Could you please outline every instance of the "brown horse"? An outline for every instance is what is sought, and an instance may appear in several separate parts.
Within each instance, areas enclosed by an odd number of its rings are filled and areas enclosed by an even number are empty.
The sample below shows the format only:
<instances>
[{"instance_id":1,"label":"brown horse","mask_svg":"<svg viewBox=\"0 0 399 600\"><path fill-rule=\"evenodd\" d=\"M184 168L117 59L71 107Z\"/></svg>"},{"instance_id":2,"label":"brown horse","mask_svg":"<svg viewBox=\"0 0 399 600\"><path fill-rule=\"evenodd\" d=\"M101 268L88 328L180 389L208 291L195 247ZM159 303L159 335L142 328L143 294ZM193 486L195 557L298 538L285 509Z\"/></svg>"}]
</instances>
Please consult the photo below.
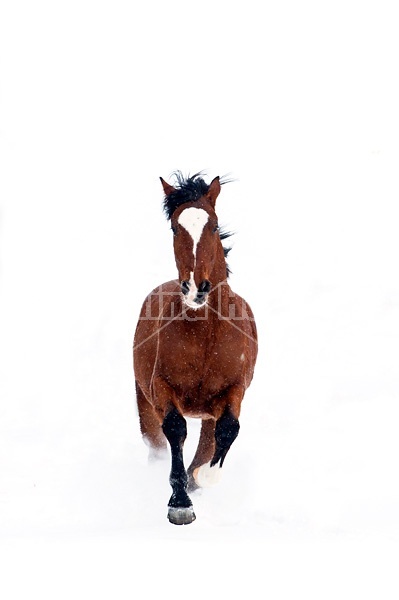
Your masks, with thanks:
<instances>
[{"instance_id":1,"label":"brown horse","mask_svg":"<svg viewBox=\"0 0 399 600\"><path fill-rule=\"evenodd\" d=\"M215 483L219 479L226 454L238 434L240 409L244 394L252 379L257 355L257 334L253 314L247 303L231 290L227 282L228 272L226 261L228 249L223 248L222 240L229 235L220 231L214 206L223 182L217 176L208 186L199 173L185 180L178 172L175 188L160 178L165 193L164 208L173 232L175 258L178 271L178 279L162 284L151 292L144 302L136 330L133 349L138 409L142 434L150 449L150 457L154 457L166 450L168 440L171 451L171 465L170 482L173 492L168 505L168 519L175 524L189 524L196 518L187 492ZM183 446L187 433L185 416L199 418L202 422L199 444L191 464L186 472L183 462Z\"/></svg>"}]
</instances>

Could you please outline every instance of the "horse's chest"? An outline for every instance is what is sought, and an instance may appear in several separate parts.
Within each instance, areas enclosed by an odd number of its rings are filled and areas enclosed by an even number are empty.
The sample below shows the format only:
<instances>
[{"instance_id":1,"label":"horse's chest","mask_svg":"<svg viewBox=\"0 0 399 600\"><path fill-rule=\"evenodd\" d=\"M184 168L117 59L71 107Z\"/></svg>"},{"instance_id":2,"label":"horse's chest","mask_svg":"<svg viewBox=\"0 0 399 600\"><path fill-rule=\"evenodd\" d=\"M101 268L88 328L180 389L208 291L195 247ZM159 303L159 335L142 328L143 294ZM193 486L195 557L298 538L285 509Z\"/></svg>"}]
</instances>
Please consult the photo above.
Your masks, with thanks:
<instances>
[{"instance_id":1,"label":"horse's chest","mask_svg":"<svg viewBox=\"0 0 399 600\"><path fill-rule=\"evenodd\" d=\"M172 344L164 346L160 348L159 358L164 372L171 378L178 380L188 374L199 376L203 373L209 358L209 345L206 340L191 339L183 336L175 339Z\"/></svg>"},{"instance_id":2,"label":"horse's chest","mask_svg":"<svg viewBox=\"0 0 399 600\"><path fill-rule=\"evenodd\" d=\"M169 335L168 341L160 346L159 359L161 370L172 385L183 391L191 390L194 394L199 389L206 394L214 390L219 389L232 382L243 367L243 354L239 344L227 336L221 336L207 335L199 329L196 334L190 331L176 336Z\"/></svg>"}]
</instances>

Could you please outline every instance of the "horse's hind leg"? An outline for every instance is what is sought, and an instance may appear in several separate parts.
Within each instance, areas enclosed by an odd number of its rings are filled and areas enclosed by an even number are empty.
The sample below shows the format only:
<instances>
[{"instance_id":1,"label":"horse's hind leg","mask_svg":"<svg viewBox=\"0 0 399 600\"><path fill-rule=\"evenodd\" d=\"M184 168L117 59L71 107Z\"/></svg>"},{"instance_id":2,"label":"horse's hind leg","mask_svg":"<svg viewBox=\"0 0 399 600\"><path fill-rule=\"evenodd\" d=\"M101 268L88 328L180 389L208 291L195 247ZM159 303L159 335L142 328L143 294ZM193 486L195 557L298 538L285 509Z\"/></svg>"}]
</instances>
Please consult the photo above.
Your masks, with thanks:
<instances>
[{"instance_id":1,"label":"horse's hind leg","mask_svg":"<svg viewBox=\"0 0 399 600\"><path fill-rule=\"evenodd\" d=\"M188 491L195 491L200 485L196 480L197 473L202 465L209 463L213 456L215 451L215 429L216 421L213 419L204 419L202 422L201 431L197 449L193 459L188 469Z\"/></svg>"},{"instance_id":2,"label":"horse's hind leg","mask_svg":"<svg viewBox=\"0 0 399 600\"><path fill-rule=\"evenodd\" d=\"M140 428L144 440L149 447L149 459L152 460L157 458L161 458L167 454L167 446L166 439L164 435L158 418L153 407L146 398L139 385L136 380L136 389L137 405L139 414Z\"/></svg>"}]
</instances>

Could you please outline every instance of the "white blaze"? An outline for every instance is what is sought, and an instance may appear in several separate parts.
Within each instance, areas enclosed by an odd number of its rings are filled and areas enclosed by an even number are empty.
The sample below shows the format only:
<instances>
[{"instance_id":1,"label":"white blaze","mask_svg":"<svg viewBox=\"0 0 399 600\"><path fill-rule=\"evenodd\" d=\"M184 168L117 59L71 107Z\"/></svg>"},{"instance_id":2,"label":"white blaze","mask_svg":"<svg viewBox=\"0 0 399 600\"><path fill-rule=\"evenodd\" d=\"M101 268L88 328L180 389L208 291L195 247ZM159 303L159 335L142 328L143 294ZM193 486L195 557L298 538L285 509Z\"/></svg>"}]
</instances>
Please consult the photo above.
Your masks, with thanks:
<instances>
[{"instance_id":1,"label":"white blaze","mask_svg":"<svg viewBox=\"0 0 399 600\"><path fill-rule=\"evenodd\" d=\"M193 241L194 269L195 267L196 253L196 249L204 228L208 220L209 216L205 210L200 208L191 207L182 211L178 219L179 224L189 233Z\"/></svg>"},{"instance_id":2,"label":"white blaze","mask_svg":"<svg viewBox=\"0 0 399 600\"><path fill-rule=\"evenodd\" d=\"M198 305L194 301L197 295L198 290L194 280L194 274L196 262L196 256L197 246L200 240L204 227L208 221L209 215L205 210L200 208L191 207L182 211L178 219L178 223L188 232L193 241L193 247L194 265L193 270L190 274L190 290L185 299L186 303L193 308L198 308Z\"/></svg>"},{"instance_id":3,"label":"white blaze","mask_svg":"<svg viewBox=\"0 0 399 600\"><path fill-rule=\"evenodd\" d=\"M194 272L190 272L190 278L189 282L190 286L190 290L187 295L185 299L188 304L191 305L191 303L194 307L198 307L195 305L194 301L196 297L198 290L195 283L194 278Z\"/></svg>"}]
</instances>

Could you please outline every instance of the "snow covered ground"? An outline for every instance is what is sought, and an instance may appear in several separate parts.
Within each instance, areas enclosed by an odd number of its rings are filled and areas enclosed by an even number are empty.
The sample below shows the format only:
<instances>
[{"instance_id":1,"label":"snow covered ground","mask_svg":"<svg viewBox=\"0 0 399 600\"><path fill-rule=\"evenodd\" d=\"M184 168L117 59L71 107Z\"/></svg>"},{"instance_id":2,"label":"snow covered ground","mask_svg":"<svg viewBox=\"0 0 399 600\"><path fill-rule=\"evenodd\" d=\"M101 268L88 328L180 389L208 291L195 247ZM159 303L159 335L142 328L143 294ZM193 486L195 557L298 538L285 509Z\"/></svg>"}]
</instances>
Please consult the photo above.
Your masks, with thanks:
<instances>
[{"instance_id":1,"label":"snow covered ground","mask_svg":"<svg viewBox=\"0 0 399 600\"><path fill-rule=\"evenodd\" d=\"M399 107L397 22L391 1L339 2L201 3L200 7L177 1L140 5L128 2L6 2L2 2L0 20L0 303L0 592L2 598L130 598L142 593L174 598L177 590L192 597L211 598L232 593L274 598L398 598L399 529L398 436L399 404L398 159ZM244 400L240 435L229 453L220 486L192 495L198 520L188 527L173 527L166 519L169 461L150 466L138 429L131 362L132 339L141 303L152 287L175 276L170 229L161 211L162 191L158 177L168 178L175 168L189 174L205 168L209 177L231 173L237 180L225 186L218 200L219 221L237 232L230 258L232 287L249 301L256 315L259 332L259 358L254 381ZM192 421L186 447L187 460L193 454L199 423Z\"/></svg>"}]
</instances>

